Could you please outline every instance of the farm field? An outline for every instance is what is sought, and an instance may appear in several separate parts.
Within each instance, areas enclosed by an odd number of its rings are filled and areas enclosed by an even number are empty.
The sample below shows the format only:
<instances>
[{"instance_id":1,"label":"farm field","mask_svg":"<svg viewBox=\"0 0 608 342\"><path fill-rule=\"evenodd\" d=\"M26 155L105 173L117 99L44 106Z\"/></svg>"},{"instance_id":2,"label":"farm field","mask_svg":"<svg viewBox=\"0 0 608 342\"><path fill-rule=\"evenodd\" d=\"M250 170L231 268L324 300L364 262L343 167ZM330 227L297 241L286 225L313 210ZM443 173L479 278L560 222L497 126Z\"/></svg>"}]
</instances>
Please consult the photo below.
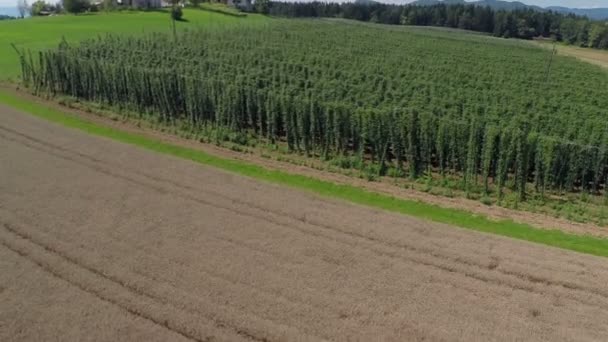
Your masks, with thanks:
<instances>
[{"instance_id":1,"label":"farm field","mask_svg":"<svg viewBox=\"0 0 608 342\"><path fill-rule=\"evenodd\" d=\"M0 326L0 340L74 340L93 339L116 340L283 340L414 339L437 340L604 340L608 333L604 318L608 315L607 270L605 259L465 230L318 197L239 176L62 127L0 105L0 190Z\"/></svg>"},{"instance_id":2,"label":"farm field","mask_svg":"<svg viewBox=\"0 0 608 342\"><path fill-rule=\"evenodd\" d=\"M565 45L560 45L556 46L558 53L565 56L571 56L579 59L586 62L600 66L608 70L608 51L598 50ZM552 48L553 44L549 42L539 41L535 43L545 48L550 49Z\"/></svg>"},{"instance_id":3,"label":"farm field","mask_svg":"<svg viewBox=\"0 0 608 342\"><path fill-rule=\"evenodd\" d=\"M552 60L547 52L526 42L497 39L456 30L372 25L339 20L281 20L252 15L245 17L187 10L176 41L170 33L167 13L119 13L89 16L92 21L112 23L134 16L129 26L108 25L117 36L104 36L102 26L87 27L80 17L45 18L83 29L59 47L58 30L18 46L34 52L23 56L26 86L45 100L4 85L0 90L0 341L62 340L163 341L530 340L534 341L605 340L608 336L608 265L608 231L593 225L572 225L566 219L545 220L539 230L521 221L513 222L512 210L494 220L492 204L549 207L558 212L563 201L575 204L582 216L596 223L604 223L608 153L606 75L599 68L559 55ZM434 189L450 190L485 208L473 214L458 206L447 208L427 203ZM19 75L19 62L0 58L9 69L0 69L0 79ZM397 194L422 186L427 197L404 199ZM38 33L47 22L22 21ZM318 164L332 169L319 179Z\"/></svg>"},{"instance_id":4,"label":"farm field","mask_svg":"<svg viewBox=\"0 0 608 342\"><path fill-rule=\"evenodd\" d=\"M244 145L268 144L295 154L317 157L347 170L355 169L371 180L383 176L412 179L430 188L448 187L485 203L521 207L546 207L551 214L583 222L606 223L604 207L608 194L605 190L608 173L608 130L606 126L608 77L594 66L561 56L551 57L548 51L521 42L467 34L460 31L362 25L339 21L293 21L276 21L264 27L241 27L185 33L175 41L171 36L152 35L129 38L109 37L47 51L41 59L24 57L26 83L37 84L36 92L64 95L105 105L133 115L180 127L208 142L231 140ZM576 209L561 213L564 206Z\"/></svg>"},{"instance_id":5,"label":"farm field","mask_svg":"<svg viewBox=\"0 0 608 342\"><path fill-rule=\"evenodd\" d=\"M65 15L41 18L30 18L26 20L6 21L0 21L0 80L11 78L15 79L20 75L19 59L11 44L15 44L17 47L31 49L36 51L57 46L62 37L71 42L92 38L109 33L117 33L133 35L156 32L169 33L172 29L168 12L164 11L138 12L123 11L125 12L102 13L87 15ZM255 25L269 21L266 17L250 14L245 17L238 17L207 11L191 9L184 9L184 22L176 22L179 30L187 29L191 30L201 26L208 27L224 27L233 25L248 24Z\"/></svg>"}]
</instances>

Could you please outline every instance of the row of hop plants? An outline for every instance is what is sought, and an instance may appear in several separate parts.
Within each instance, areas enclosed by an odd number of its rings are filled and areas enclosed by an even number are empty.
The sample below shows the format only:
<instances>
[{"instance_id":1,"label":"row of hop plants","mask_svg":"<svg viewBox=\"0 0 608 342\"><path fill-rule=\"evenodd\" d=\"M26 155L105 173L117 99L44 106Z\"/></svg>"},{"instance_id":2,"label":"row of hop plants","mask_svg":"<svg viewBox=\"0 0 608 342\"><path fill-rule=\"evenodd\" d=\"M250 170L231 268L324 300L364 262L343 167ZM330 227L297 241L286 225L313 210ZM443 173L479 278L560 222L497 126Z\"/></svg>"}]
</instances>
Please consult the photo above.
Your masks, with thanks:
<instances>
[{"instance_id":1,"label":"row of hop plants","mask_svg":"<svg viewBox=\"0 0 608 342\"><path fill-rule=\"evenodd\" d=\"M554 190L600 192L606 185L608 137L608 97L598 95L608 87L608 78L591 67L563 58L556 58L550 79L543 69L548 57L542 50L482 41L471 43L466 40L434 35L429 41L420 35L329 23L293 22L259 29L245 28L189 32L174 37L157 34L138 38L102 37L74 46L62 41L58 48L35 54L22 53L23 83L37 92L67 95L155 116L166 122L185 121L194 128L211 125L239 132L250 132L271 142L285 142L291 151L329 158L353 154L379 166L377 171L383 175L390 166L413 178L432 172L462 176L466 189L481 184L487 193L494 189L501 195L508 184L523 200L530 189L540 194Z\"/></svg>"}]
</instances>

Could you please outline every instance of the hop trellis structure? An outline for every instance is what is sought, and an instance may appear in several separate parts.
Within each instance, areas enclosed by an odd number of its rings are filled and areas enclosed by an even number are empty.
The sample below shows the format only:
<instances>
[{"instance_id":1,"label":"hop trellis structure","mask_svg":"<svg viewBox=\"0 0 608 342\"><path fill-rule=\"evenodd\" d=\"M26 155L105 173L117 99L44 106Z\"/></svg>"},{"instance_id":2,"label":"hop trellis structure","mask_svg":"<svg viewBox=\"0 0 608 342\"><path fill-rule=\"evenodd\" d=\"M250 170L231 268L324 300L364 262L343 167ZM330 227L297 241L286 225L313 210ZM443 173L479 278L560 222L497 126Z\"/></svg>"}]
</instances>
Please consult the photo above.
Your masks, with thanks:
<instances>
[{"instance_id":1,"label":"hop trellis structure","mask_svg":"<svg viewBox=\"0 0 608 342\"><path fill-rule=\"evenodd\" d=\"M342 155L358 156L378 166L381 174L390 166L401 169L403 174L415 178L430 172L461 175L466 187L479 184L487 191L495 188L500 195L509 186L523 201L530 190L543 195L547 190L582 190L598 193L604 191L608 172L608 75L596 67L558 56L553 61L551 77L547 82L545 72L548 52L525 44L451 32L391 29L333 22L292 20L258 28L245 27L187 32L175 37L157 34L137 38L108 36L90 40L73 47L63 41L57 48L34 55L22 55L23 82L36 91L74 96L155 116L167 122L178 120L189 123L194 128L208 125L252 133L273 142L284 141L290 150L330 158Z\"/></svg>"}]
</instances>

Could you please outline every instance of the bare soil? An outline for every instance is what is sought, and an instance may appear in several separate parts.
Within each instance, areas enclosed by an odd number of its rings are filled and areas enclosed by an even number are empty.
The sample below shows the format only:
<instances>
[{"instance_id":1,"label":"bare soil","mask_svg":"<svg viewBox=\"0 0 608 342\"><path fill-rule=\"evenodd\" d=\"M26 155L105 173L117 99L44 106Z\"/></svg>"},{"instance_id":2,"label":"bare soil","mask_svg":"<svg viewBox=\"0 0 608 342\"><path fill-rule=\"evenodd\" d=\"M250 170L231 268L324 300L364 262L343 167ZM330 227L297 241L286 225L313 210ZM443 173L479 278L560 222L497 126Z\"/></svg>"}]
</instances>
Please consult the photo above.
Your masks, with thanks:
<instances>
[{"instance_id":1,"label":"bare soil","mask_svg":"<svg viewBox=\"0 0 608 342\"><path fill-rule=\"evenodd\" d=\"M0 341L164 340L221 341L333 341L475 340L600 341L608 339L608 262L600 258L457 228L326 199L250 179L57 126L0 105Z\"/></svg>"},{"instance_id":2,"label":"bare soil","mask_svg":"<svg viewBox=\"0 0 608 342\"><path fill-rule=\"evenodd\" d=\"M399 198L419 201L436 205L442 207L463 210L497 220L510 220L531 225L537 228L550 230L555 229L574 234L585 235L608 238L608 228L589 223L574 222L566 219L540 213L535 213L496 206L488 206L479 201L458 197L451 198L432 194L401 186L395 184L390 178L386 177L374 182L338 173L327 171L262 157L260 154L234 151L210 144L201 143L193 140L185 139L169 133L164 133L132 120L116 120L96 113L65 107L53 101L45 100L22 91L17 91L9 85L0 85L4 90L12 92L14 95L55 108L59 110L85 119L103 125L142 135L165 142L200 150L212 155L230 159L246 161L270 169L303 175L340 184L353 185L374 192L386 194Z\"/></svg>"},{"instance_id":3,"label":"bare soil","mask_svg":"<svg viewBox=\"0 0 608 342\"><path fill-rule=\"evenodd\" d=\"M558 54L577 58L582 61L596 65L604 68L608 68L608 51L603 50L564 45L556 45ZM536 41L536 43L543 47L548 48L552 48L552 43L544 41Z\"/></svg>"}]
</instances>

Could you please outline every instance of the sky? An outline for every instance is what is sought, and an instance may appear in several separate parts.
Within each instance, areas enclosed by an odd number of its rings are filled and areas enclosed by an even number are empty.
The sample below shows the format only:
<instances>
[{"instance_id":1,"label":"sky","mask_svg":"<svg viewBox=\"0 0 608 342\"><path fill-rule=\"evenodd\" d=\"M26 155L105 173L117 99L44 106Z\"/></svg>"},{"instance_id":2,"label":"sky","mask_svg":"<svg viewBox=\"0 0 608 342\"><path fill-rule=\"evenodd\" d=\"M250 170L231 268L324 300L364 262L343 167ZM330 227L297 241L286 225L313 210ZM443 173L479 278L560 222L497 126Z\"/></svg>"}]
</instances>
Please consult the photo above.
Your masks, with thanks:
<instances>
[{"instance_id":1,"label":"sky","mask_svg":"<svg viewBox=\"0 0 608 342\"><path fill-rule=\"evenodd\" d=\"M520 1L532 5L536 5L541 7L556 6L560 6L574 8L597 8L601 7L604 8L608 8L608 0L527 0L523 1Z\"/></svg>"},{"instance_id":2,"label":"sky","mask_svg":"<svg viewBox=\"0 0 608 342\"><path fill-rule=\"evenodd\" d=\"M560 6L574 8L597 8L599 7L608 8L608 0L517 0L520 2L530 5L534 5L542 7L556 6ZM387 0L381 2L402 3L411 2L415 0ZM1 2L6 0L0 0Z\"/></svg>"},{"instance_id":3,"label":"sky","mask_svg":"<svg viewBox=\"0 0 608 342\"><path fill-rule=\"evenodd\" d=\"M521 2L531 5L535 5L543 7L552 6L561 6L575 8L583 8L604 7L608 7L608 0L518 0ZM0 7L15 7L17 0L0 0ZM415 1L413 0L380 0L381 2L394 3L405 3ZM28 1L31 2L32 0Z\"/></svg>"}]
</instances>

